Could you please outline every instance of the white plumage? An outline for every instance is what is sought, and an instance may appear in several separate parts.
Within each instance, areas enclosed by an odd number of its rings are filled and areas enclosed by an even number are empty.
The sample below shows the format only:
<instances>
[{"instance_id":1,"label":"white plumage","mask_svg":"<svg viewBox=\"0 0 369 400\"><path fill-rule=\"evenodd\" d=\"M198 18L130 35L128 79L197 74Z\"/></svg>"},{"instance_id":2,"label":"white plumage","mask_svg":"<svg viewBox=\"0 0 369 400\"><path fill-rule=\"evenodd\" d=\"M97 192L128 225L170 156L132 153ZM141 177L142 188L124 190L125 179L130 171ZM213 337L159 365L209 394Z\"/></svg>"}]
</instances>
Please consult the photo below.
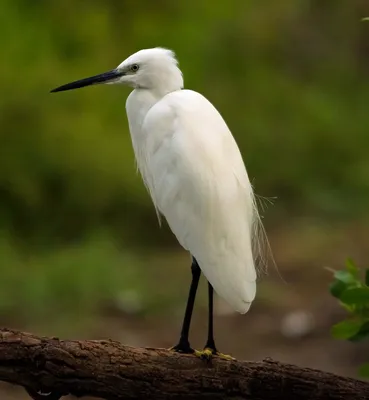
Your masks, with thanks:
<instances>
[{"instance_id":1,"label":"white plumage","mask_svg":"<svg viewBox=\"0 0 369 400\"><path fill-rule=\"evenodd\" d=\"M165 49L158 48L139 51L122 63L118 68L126 68L133 64L141 65L134 82L136 88L129 96L126 106L131 136L138 167L156 208L165 218L180 244L196 258L202 271L217 293L237 312L246 313L255 297L256 289L256 277L255 260L259 246L257 228L260 222L256 207L252 188L238 147L229 129L220 114L204 96L191 90L183 90L182 76L172 52ZM146 78L141 80L139 73Z\"/></svg>"}]
</instances>

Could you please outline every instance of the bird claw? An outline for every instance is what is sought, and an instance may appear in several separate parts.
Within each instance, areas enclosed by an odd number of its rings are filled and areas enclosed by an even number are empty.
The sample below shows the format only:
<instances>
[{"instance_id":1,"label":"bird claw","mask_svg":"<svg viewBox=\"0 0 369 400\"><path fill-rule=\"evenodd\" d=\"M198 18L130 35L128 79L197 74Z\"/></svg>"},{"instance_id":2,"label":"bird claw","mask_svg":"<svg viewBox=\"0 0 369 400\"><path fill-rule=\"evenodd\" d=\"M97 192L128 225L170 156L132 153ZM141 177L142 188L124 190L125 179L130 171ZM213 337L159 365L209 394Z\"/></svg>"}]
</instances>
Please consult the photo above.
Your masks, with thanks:
<instances>
[{"instance_id":1,"label":"bird claw","mask_svg":"<svg viewBox=\"0 0 369 400\"><path fill-rule=\"evenodd\" d=\"M218 357L228 361L234 361L237 359L229 355L223 353L217 352L216 354Z\"/></svg>"},{"instance_id":2,"label":"bird claw","mask_svg":"<svg viewBox=\"0 0 369 400\"><path fill-rule=\"evenodd\" d=\"M207 362L210 362L214 354L215 354L213 350L209 348L205 347L202 351L199 351L195 352L195 355L203 360Z\"/></svg>"},{"instance_id":3,"label":"bird claw","mask_svg":"<svg viewBox=\"0 0 369 400\"><path fill-rule=\"evenodd\" d=\"M232 357L232 356L221 353L216 350L212 349L208 347L206 347L201 351L199 351L195 350L195 355L205 361L210 362L214 356L215 356L228 361L232 361L236 359Z\"/></svg>"},{"instance_id":4,"label":"bird claw","mask_svg":"<svg viewBox=\"0 0 369 400\"><path fill-rule=\"evenodd\" d=\"M170 351L179 353L184 354L192 354L196 353L197 350L192 349L189 344L184 344L180 343L176 345L169 348L168 351Z\"/></svg>"}]
</instances>

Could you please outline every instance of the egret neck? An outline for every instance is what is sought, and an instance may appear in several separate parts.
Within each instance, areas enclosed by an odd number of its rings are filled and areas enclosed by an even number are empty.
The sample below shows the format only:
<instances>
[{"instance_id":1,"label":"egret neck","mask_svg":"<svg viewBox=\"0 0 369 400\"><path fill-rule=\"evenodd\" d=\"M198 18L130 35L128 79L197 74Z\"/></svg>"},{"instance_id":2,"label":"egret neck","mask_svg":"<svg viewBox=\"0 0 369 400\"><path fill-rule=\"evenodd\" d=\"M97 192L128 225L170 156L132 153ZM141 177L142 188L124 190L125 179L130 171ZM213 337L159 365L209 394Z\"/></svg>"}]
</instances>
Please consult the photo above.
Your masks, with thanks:
<instances>
[{"instance_id":1,"label":"egret neck","mask_svg":"<svg viewBox=\"0 0 369 400\"><path fill-rule=\"evenodd\" d=\"M129 125L133 130L134 134L138 134L141 130L141 127L145 117L150 108L165 96L170 93L179 90L183 89L183 78L181 70L177 67L176 63L167 63L162 65L158 65L159 68L153 68L151 73L146 75L145 79L133 84L135 88L128 97L126 103L126 108ZM162 59L158 59L157 64L161 64Z\"/></svg>"}]
</instances>

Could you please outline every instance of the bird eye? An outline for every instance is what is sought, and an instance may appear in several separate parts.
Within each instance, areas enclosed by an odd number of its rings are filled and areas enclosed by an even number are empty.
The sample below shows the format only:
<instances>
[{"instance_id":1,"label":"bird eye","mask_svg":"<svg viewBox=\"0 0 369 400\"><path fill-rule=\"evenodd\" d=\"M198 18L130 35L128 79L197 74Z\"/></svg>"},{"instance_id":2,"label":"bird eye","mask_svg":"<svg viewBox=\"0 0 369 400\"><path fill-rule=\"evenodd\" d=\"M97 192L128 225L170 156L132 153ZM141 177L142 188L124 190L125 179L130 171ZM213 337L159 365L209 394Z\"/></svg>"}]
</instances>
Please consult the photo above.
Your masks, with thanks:
<instances>
[{"instance_id":1,"label":"bird eye","mask_svg":"<svg viewBox=\"0 0 369 400\"><path fill-rule=\"evenodd\" d=\"M134 72L138 71L139 67L137 64L133 64L130 68L131 71Z\"/></svg>"}]
</instances>

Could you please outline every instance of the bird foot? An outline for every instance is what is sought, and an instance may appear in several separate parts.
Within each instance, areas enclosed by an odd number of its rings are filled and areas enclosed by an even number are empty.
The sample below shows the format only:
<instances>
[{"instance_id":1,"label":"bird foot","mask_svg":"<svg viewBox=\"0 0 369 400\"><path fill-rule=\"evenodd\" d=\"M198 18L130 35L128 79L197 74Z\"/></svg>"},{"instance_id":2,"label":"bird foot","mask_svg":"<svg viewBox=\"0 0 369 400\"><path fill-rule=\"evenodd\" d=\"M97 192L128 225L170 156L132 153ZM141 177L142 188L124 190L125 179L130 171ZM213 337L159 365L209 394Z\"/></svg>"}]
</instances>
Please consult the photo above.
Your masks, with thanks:
<instances>
[{"instance_id":1,"label":"bird foot","mask_svg":"<svg viewBox=\"0 0 369 400\"><path fill-rule=\"evenodd\" d=\"M199 351L195 352L195 355L205 361L210 362L212 358L215 353L213 349L206 347L201 351Z\"/></svg>"},{"instance_id":2,"label":"bird foot","mask_svg":"<svg viewBox=\"0 0 369 400\"><path fill-rule=\"evenodd\" d=\"M223 353L217 352L216 355L221 358L228 361L234 361L237 359L235 358L230 355L225 354Z\"/></svg>"},{"instance_id":3,"label":"bird foot","mask_svg":"<svg viewBox=\"0 0 369 400\"><path fill-rule=\"evenodd\" d=\"M214 356L215 356L228 361L236 360L236 359L229 355L224 354L219 352L215 349L209 347L205 347L202 351L199 351L195 350L194 354L198 357L205 361L210 362Z\"/></svg>"},{"instance_id":4,"label":"bird foot","mask_svg":"<svg viewBox=\"0 0 369 400\"><path fill-rule=\"evenodd\" d=\"M197 350L195 350L191 348L189 343L187 342L181 342L181 341L176 345L171 347L167 350L171 351L184 354L196 354Z\"/></svg>"}]
</instances>

